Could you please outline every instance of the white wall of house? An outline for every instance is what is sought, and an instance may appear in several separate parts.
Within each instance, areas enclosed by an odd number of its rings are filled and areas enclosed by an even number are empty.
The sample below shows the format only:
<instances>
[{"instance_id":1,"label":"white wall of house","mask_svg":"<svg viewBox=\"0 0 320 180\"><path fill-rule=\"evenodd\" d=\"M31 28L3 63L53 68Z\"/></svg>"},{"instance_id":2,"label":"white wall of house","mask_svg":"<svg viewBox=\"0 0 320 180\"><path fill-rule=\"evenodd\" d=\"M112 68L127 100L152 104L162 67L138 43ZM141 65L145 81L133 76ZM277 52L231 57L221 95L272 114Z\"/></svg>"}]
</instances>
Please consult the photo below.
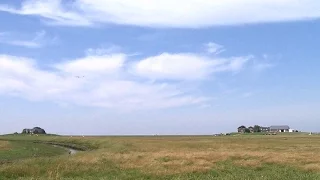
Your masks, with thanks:
<instances>
[{"instance_id":1,"label":"white wall of house","mask_svg":"<svg viewBox=\"0 0 320 180\"><path fill-rule=\"evenodd\" d=\"M287 129L279 129L278 132L290 132L290 128L289 130Z\"/></svg>"}]
</instances>

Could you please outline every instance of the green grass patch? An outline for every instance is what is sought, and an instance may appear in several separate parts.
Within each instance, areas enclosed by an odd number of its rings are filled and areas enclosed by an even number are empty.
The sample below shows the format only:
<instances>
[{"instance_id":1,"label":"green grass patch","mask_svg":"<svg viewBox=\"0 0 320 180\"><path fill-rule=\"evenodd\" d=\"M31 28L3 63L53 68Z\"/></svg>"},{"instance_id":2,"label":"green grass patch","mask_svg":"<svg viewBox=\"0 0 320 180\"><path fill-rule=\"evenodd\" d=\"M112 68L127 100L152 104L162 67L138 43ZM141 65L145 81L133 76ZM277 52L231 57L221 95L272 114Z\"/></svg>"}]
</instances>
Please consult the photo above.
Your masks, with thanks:
<instances>
[{"instance_id":1,"label":"green grass patch","mask_svg":"<svg viewBox=\"0 0 320 180\"><path fill-rule=\"evenodd\" d=\"M320 174L318 173L302 171L298 169L290 167L273 164L265 164L261 167L257 168L243 167L234 165L231 161L226 161L218 163L216 167L211 169L206 172L202 172L180 173L168 175L156 174L151 174L145 173L138 169L122 169L116 164L110 161L106 161L98 165L91 166L89 167L84 164L76 164L77 168L69 170L65 165L48 170L50 166L48 163L57 163L59 162L49 161L41 164L33 165L37 170L25 168L22 165L18 167L7 168L5 172L0 172L0 179L6 180L7 179L59 179L63 180L74 179L92 179L115 180L129 180L133 179L144 180L213 180L283 180L320 179Z\"/></svg>"},{"instance_id":2,"label":"green grass patch","mask_svg":"<svg viewBox=\"0 0 320 180\"><path fill-rule=\"evenodd\" d=\"M35 157L48 157L62 154L66 153L66 150L62 148L56 147L54 147L50 145L35 143L30 142L26 141L9 141L10 149L6 150L1 150L0 148L0 162L7 162L9 161L21 159Z\"/></svg>"}]
</instances>

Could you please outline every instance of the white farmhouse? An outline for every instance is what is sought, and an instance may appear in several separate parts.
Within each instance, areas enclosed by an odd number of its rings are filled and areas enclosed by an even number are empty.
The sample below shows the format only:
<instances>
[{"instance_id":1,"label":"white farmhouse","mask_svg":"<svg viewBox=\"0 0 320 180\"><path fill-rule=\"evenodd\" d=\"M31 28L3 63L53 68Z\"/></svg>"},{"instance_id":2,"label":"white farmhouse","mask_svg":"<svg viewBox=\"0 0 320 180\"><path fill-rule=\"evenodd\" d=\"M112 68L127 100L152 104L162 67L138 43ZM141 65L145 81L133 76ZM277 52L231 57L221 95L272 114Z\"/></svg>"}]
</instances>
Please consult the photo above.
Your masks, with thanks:
<instances>
[{"instance_id":1,"label":"white farmhouse","mask_svg":"<svg viewBox=\"0 0 320 180\"><path fill-rule=\"evenodd\" d=\"M270 132L290 132L290 127L287 125L279 125L281 126L277 125L279 126L270 126Z\"/></svg>"}]
</instances>

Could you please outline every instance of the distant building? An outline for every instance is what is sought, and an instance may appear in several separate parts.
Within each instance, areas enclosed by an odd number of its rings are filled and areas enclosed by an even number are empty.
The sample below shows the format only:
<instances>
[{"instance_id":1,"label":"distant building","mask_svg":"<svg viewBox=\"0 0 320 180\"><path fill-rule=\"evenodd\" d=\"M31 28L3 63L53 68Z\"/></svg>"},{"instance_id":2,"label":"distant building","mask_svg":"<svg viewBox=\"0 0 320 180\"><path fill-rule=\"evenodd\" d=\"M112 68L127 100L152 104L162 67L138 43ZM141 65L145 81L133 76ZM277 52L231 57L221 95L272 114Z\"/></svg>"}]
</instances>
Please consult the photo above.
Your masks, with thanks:
<instances>
[{"instance_id":1,"label":"distant building","mask_svg":"<svg viewBox=\"0 0 320 180\"><path fill-rule=\"evenodd\" d=\"M254 129L251 125L248 129L249 129L250 133L254 133Z\"/></svg>"},{"instance_id":2,"label":"distant building","mask_svg":"<svg viewBox=\"0 0 320 180\"><path fill-rule=\"evenodd\" d=\"M33 129L23 129L22 134L30 134L32 130Z\"/></svg>"},{"instance_id":3,"label":"distant building","mask_svg":"<svg viewBox=\"0 0 320 180\"><path fill-rule=\"evenodd\" d=\"M277 125L279 126L273 125L275 126L270 126L270 132L290 132L289 129L290 131L290 127L287 125L279 125L281 126Z\"/></svg>"},{"instance_id":4,"label":"distant building","mask_svg":"<svg viewBox=\"0 0 320 180\"><path fill-rule=\"evenodd\" d=\"M46 134L45 130L39 127L35 127L31 129L23 129L22 134Z\"/></svg>"},{"instance_id":5,"label":"distant building","mask_svg":"<svg viewBox=\"0 0 320 180\"><path fill-rule=\"evenodd\" d=\"M298 130L293 129L289 129L289 132L298 132Z\"/></svg>"},{"instance_id":6,"label":"distant building","mask_svg":"<svg viewBox=\"0 0 320 180\"><path fill-rule=\"evenodd\" d=\"M260 131L263 132L269 132L270 131L270 127L260 127Z\"/></svg>"},{"instance_id":7,"label":"distant building","mask_svg":"<svg viewBox=\"0 0 320 180\"><path fill-rule=\"evenodd\" d=\"M259 132L270 133L285 132L299 132L298 130L292 129L287 125L275 125L268 127L259 126L260 130L259 128L260 131L257 131L256 126L254 127L250 126L247 128L246 126L242 125L243 126L239 126L237 130L238 130L238 133L250 133Z\"/></svg>"},{"instance_id":8,"label":"distant building","mask_svg":"<svg viewBox=\"0 0 320 180\"><path fill-rule=\"evenodd\" d=\"M238 133L245 133L246 127L242 125L243 126L238 127Z\"/></svg>"}]
</instances>

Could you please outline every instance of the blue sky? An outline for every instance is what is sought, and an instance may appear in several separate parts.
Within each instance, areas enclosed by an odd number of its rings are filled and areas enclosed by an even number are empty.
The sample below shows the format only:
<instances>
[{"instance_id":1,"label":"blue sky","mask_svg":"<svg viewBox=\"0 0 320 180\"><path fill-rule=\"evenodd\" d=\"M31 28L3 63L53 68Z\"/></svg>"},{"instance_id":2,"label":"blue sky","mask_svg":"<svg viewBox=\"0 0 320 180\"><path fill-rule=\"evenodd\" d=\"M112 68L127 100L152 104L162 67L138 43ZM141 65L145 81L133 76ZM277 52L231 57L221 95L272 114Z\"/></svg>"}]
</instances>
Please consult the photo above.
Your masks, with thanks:
<instances>
[{"instance_id":1,"label":"blue sky","mask_svg":"<svg viewBox=\"0 0 320 180\"><path fill-rule=\"evenodd\" d=\"M290 0L272 1L268 0L210 1L181 0L172 1L114 0L102 1L76 0L72 1L46 0L33 0L13 1L5 0L0 2L0 134L20 131L24 128L38 126L42 127L51 133L68 134L132 135L141 134L208 134L235 131L238 126L259 124L264 126L288 124L292 128L307 131L320 131L318 124L320 117L319 106L320 74L319 69L320 21L319 2L314 0Z\"/></svg>"}]
</instances>

